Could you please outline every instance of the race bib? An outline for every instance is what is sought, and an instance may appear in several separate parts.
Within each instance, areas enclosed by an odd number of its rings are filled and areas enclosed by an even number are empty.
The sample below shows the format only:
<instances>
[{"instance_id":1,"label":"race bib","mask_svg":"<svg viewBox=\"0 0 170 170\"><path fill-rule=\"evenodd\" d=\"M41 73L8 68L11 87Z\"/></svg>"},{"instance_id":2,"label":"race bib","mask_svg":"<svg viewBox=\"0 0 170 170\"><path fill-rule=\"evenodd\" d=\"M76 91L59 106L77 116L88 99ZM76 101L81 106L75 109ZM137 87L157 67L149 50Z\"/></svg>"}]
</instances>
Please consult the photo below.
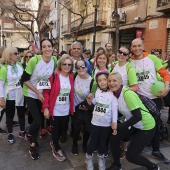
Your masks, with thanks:
<instances>
[{"instance_id":1,"label":"race bib","mask_svg":"<svg viewBox=\"0 0 170 170\"><path fill-rule=\"evenodd\" d=\"M109 108L109 106L105 104L96 103L93 114L99 115L100 116L104 116L107 112L108 114Z\"/></svg>"},{"instance_id":2,"label":"race bib","mask_svg":"<svg viewBox=\"0 0 170 170\"><path fill-rule=\"evenodd\" d=\"M51 85L49 81L50 80L40 80L37 84L37 88L38 90L47 89L51 89Z\"/></svg>"},{"instance_id":3,"label":"race bib","mask_svg":"<svg viewBox=\"0 0 170 170\"><path fill-rule=\"evenodd\" d=\"M63 95L59 95L57 98L57 104L62 104L63 105L64 103L65 105L68 100L68 94L61 94Z\"/></svg>"},{"instance_id":4,"label":"race bib","mask_svg":"<svg viewBox=\"0 0 170 170\"><path fill-rule=\"evenodd\" d=\"M17 88L21 88L21 86L20 81L16 84L15 85L16 90Z\"/></svg>"}]
</instances>

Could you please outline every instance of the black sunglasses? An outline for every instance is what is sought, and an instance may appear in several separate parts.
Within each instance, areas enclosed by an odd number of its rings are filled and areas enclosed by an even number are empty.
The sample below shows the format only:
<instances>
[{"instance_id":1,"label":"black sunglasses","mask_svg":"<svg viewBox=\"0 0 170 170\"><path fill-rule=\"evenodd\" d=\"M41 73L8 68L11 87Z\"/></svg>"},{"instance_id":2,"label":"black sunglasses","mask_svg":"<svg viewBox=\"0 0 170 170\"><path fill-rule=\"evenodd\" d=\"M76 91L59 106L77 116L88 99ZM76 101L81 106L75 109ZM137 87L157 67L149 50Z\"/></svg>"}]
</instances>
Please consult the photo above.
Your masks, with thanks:
<instances>
[{"instance_id":1,"label":"black sunglasses","mask_svg":"<svg viewBox=\"0 0 170 170\"><path fill-rule=\"evenodd\" d=\"M19 53L15 52L16 53L12 53L15 55L19 55Z\"/></svg>"},{"instance_id":2,"label":"black sunglasses","mask_svg":"<svg viewBox=\"0 0 170 170\"><path fill-rule=\"evenodd\" d=\"M75 69L80 70L81 69L85 69L87 67L84 65L80 66L75 66Z\"/></svg>"},{"instance_id":3,"label":"black sunglasses","mask_svg":"<svg viewBox=\"0 0 170 170\"><path fill-rule=\"evenodd\" d=\"M118 53L124 56L128 56L128 53L123 52L120 50L118 50Z\"/></svg>"},{"instance_id":4,"label":"black sunglasses","mask_svg":"<svg viewBox=\"0 0 170 170\"><path fill-rule=\"evenodd\" d=\"M32 58L32 56L25 56L25 58Z\"/></svg>"},{"instance_id":5,"label":"black sunglasses","mask_svg":"<svg viewBox=\"0 0 170 170\"><path fill-rule=\"evenodd\" d=\"M62 63L63 66L72 66L72 64L68 63Z\"/></svg>"}]
</instances>

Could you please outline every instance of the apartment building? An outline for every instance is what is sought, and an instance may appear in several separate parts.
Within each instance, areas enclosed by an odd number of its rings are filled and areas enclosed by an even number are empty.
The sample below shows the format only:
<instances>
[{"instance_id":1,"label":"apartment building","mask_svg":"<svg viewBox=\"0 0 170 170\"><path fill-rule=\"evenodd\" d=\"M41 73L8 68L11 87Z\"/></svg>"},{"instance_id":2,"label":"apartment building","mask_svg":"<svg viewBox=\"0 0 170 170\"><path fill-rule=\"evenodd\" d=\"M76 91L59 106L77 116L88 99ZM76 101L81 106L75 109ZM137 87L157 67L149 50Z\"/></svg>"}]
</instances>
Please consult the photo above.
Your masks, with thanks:
<instances>
[{"instance_id":1,"label":"apartment building","mask_svg":"<svg viewBox=\"0 0 170 170\"><path fill-rule=\"evenodd\" d=\"M29 27L30 27L30 23L26 21L28 20L30 16L25 12L17 12L16 8L17 7L23 10L25 9L27 10L31 10L31 0L12 0L14 1L8 0L4 0L3 3L2 5L1 3L1 9L3 12L1 18L1 45L6 46L13 46L17 47L22 50L23 49L27 48L29 44L29 41L31 41L31 35L29 31L21 24L23 24ZM15 20L14 14L18 20L19 18L20 23Z\"/></svg>"},{"instance_id":2,"label":"apartment building","mask_svg":"<svg viewBox=\"0 0 170 170\"><path fill-rule=\"evenodd\" d=\"M163 60L166 56L166 52L170 50L170 0L118 0L118 4L117 9L119 16L119 47L124 45L130 47L131 41L135 38L142 38L145 46L145 50L150 53L158 50ZM74 34L79 28L78 35L78 40L82 43L84 47L92 49L93 44L94 26L94 6L93 1L81 0L63 0L65 7L61 4L60 27L60 50L69 50L71 44L74 40ZM116 9L115 8L115 1L111 0L95 0L94 2L98 2L97 14L96 33L96 38L95 47L96 49L100 46L104 47L105 43L110 42L113 44L113 49L115 52L116 36L116 29L117 27L114 14ZM87 15L79 30L81 19L80 15L85 16L86 9L87 7ZM77 16L75 13L81 14ZM87 2L86 6L83 5Z\"/></svg>"}]
</instances>

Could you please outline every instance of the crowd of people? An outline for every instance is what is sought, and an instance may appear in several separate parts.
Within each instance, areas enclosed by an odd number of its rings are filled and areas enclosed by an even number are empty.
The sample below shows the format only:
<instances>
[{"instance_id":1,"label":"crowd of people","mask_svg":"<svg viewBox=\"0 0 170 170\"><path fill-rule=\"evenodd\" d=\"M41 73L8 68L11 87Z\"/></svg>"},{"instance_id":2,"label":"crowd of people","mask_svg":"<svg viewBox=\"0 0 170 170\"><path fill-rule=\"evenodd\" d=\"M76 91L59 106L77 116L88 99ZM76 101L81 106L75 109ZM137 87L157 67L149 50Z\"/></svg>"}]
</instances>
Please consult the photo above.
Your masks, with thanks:
<instances>
[{"instance_id":1,"label":"crowd of people","mask_svg":"<svg viewBox=\"0 0 170 170\"><path fill-rule=\"evenodd\" d=\"M169 94L170 71L170 51L167 59L164 63L155 56L144 52L144 46L141 39L134 39L131 44L131 50L124 46L120 47L115 58L115 56L112 51L112 47L111 43L107 43L104 48L99 46L92 58L90 49L84 48L81 43L76 41L72 44L69 52L63 51L58 56L58 51L54 49L52 41L48 39L43 39L40 44L41 47L40 52L36 49L29 46L28 50L24 51L22 60L18 58L18 50L14 47L8 47L2 52L0 71L0 101L1 119L4 112L6 113L6 121L9 144L15 144L15 137L13 134L13 119L16 111L18 116L19 130L19 137L28 140L30 144L29 152L33 160L39 159L38 140L39 132L41 139L45 137L46 132L52 135L50 146L54 157L59 161L65 161L67 158L63 152L64 148L60 147L62 142L66 142L69 125L69 120L71 122L72 146L71 151L76 157L79 153L78 141L81 140L81 132L83 133L82 137L82 148L85 155L85 162L87 170L94 170L93 153L97 151L98 166L99 170L122 170L120 159L126 157L129 162L145 167L150 170L161 170L158 165L150 161L140 153L150 143L152 147L152 156L167 164L170 162L160 151L160 125L161 121L160 114L155 118L151 113L141 97L144 96L149 101L154 102L156 109L160 111L162 108L162 98ZM158 76L165 86L155 97L151 91L152 84L158 80ZM113 157L113 162L110 167L106 168L105 158L110 150ZM29 131L25 132L25 115L28 114ZM4 129L0 129L0 133L6 133ZM166 123L170 124L170 115Z\"/></svg>"}]
</instances>

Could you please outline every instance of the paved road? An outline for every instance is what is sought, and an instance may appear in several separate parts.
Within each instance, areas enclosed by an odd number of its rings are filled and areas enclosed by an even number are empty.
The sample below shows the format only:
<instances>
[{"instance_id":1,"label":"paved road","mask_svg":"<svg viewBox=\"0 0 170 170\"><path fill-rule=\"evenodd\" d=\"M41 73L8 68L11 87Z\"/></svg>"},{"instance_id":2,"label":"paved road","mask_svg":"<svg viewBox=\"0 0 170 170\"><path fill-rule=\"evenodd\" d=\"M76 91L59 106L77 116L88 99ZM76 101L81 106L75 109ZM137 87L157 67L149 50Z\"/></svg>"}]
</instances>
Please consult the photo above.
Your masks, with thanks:
<instances>
[{"instance_id":1,"label":"paved road","mask_svg":"<svg viewBox=\"0 0 170 170\"><path fill-rule=\"evenodd\" d=\"M16 143L12 145L8 144L7 141L7 135L0 135L0 170L20 170L18 169L27 170L34 170L32 169L41 170L85 170L85 156L82 152L81 143L80 141L79 146L80 154L77 156L73 156L71 153L71 149L72 141L70 136L68 134L68 139L66 143L61 145L64 150L66 155L67 155L67 160L64 162L60 162L55 159L52 155L51 150L49 144L51 137L49 136L48 135L46 139L39 139L40 148L39 153L40 151L40 159L35 161L31 159L31 158L28 152L29 147L29 143L25 140L18 137L18 127L14 127L14 133L16 137ZM161 143L161 150L164 155L169 159L170 159L170 125L168 125L169 131L169 136L167 140L162 142ZM159 164L161 168L161 170L170 170L170 165L167 165L157 161L151 157L151 148L147 147L146 147L143 153L144 155L154 162ZM130 163L125 159L121 161L123 170L145 170L145 169ZM165 123L166 122L167 118L167 110L166 108L162 110L162 119ZM110 156L106 159L106 163L108 167L111 163L111 155L108 155ZM97 170L97 164L96 155L94 155L95 169ZM5 115L1 123L1 127L5 126L4 123L5 119Z\"/></svg>"}]
</instances>

